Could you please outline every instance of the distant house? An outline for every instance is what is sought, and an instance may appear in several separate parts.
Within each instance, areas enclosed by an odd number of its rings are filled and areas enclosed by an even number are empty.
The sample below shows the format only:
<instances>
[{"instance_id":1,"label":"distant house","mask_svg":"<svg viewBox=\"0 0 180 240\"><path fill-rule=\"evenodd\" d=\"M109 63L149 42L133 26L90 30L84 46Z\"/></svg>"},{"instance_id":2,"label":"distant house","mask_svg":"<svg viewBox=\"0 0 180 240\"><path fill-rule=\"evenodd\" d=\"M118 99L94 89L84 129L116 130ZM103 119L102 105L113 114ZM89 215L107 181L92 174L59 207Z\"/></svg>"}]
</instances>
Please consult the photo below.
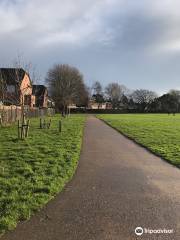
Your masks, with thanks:
<instances>
[{"instance_id":1,"label":"distant house","mask_svg":"<svg viewBox=\"0 0 180 240\"><path fill-rule=\"evenodd\" d=\"M113 109L112 103L110 102L106 102L106 109Z\"/></svg>"},{"instance_id":2,"label":"distant house","mask_svg":"<svg viewBox=\"0 0 180 240\"><path fill-rule=\"evenodd\" d=\"M88 106L89 109L112 109L112 104L110 102L98 103L93 100L90 100Z\"/></svg>"},{"instance_id":3,"label":"distant house","mask_svg":"<svg viewBox=\"0 0 180 240\"><path fill-rule=\"evenodd\" d=\"M34 101L34 105L33 105L34 107L45 108L49 107L48 104L48 92L47 88L43 85L33 85L32 88L33 88L32 93Z\"/></svg>"},{"instance_id":4,"label":"distant house","mask_svg":"<svg viewBox=\"0 0 180 240\"><path fill-rule=\"evenodd\" d=\"M21 105L33 107L32 89L31 80L28 74L24 69L20 68L0 68L0 101L5 104L8 105Z\"/></svg>"}]
</instances>

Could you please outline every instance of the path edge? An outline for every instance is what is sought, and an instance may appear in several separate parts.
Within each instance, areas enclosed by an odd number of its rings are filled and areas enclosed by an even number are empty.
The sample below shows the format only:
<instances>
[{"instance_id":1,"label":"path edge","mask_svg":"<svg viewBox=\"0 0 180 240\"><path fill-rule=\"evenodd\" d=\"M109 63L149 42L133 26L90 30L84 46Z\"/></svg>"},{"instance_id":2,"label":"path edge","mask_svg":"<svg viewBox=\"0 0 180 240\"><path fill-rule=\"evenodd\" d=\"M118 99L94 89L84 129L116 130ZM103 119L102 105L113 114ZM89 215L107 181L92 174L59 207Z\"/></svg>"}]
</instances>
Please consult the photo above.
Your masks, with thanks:
<instances>
[{"instance_id":1,"label":"path edge","mask_svg":"<svg viewBox=\"0 0 180 240\"><path fill-rule=\"evenodd\" d=\"M129 140L130 140L136 144L137 145L141 147L150 153L156 156L157 157L159 157L162 161L167 163L174 167L177 167L175 168L180 169L180 165L176 165L171 162L170 160L165 158L161 155L157 153L156 153L145 145L137 141L132 137L131 137L126 134L121 130L118 129L114 127L103 119L102 118L98 118L96 115L95 117L104 123L108 126L115 130L117 132L121 134L126 138Z\"/></svg>"}]
</instances>

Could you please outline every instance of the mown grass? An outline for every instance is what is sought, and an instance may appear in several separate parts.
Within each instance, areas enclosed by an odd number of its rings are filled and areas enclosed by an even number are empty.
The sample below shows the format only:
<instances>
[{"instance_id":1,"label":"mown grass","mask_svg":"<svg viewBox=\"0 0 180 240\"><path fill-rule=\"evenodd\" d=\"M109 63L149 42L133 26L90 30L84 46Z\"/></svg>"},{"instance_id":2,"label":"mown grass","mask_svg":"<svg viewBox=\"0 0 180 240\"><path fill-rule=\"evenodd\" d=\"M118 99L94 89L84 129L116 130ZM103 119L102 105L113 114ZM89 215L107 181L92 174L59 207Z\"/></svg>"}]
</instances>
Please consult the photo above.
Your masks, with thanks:
<instances>
[{"instance_id":1,"label":"mown grass","mask_svg":"<svg viewBox=\"0 0 180 240\"><path fill-rule=\"evenodd\" d=\"M30 125L29 137L25 140L17 140L17 125L0 128L0 234L15 227L18 221L24 220L29 218L33 212L39 209L63 189L64 185L71 179L75 171L80 154L84 123L85 119L85 115L73 115L63 121L61 134L58 131L58 121L60 117L56 116L52 118L52 125L50 129L39 129L39 119L32 119Z\"/></svg>"},{"instance_id":2,"label":"mown grass","mask_svg":"<svg viewBox=\"0 0 180 240\"><path fill-rule=\"evenodd\" d=\"M109 114L105 115L98 115L98 117L129 137L133 139L137 142L150 149L151 151L167 160L173 164L180 167L180 114L176 114L175 116L166 114L123 114L113 115Z\"/></svg>"}]
</instances>

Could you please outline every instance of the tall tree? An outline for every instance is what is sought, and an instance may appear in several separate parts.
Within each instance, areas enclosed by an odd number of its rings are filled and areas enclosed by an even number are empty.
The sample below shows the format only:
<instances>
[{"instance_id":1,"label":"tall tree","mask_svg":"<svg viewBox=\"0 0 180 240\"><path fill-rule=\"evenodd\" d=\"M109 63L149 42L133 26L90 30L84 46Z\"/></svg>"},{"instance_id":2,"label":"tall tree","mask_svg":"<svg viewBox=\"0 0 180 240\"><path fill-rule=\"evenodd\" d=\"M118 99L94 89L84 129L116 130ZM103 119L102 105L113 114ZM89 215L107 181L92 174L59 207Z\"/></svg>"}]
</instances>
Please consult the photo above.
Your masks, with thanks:
<instances>
[{"instance_id":1,"label":"tall tree","mask_svg":"<svg viewBox=\"0 0 180 240\"><path fill-rule=\"evenodd\" d=\"M157 96L157 94L155 92L144 89L138 89L133 92L132 97L135 103L137 103L139 107L139 110L143 112L145 111L149 103L150 104Z\"/></svg>"},{"instance_id":2,"label":"tall tree","mask_svg":"<svg viewBox=\"0 0 180 240\"><path fill-rule=\"evenodd\" d=\"M84 86L85 85L81 85L81 89L80 87L78 91L79 92L79 96L76 102L76 105L79 107L87 107L89 102L90 97L90 93L88 87Z\"/></svg>"},{"instance_id":3,"label":"tall tree","mask_svg":"<svg viewBox=\"0 0 180 240\"><path fill-rule=\"evenodd\" d=\"M176 107L174 108L176 109L175 112L180 112L180 90L177 90L173 89L169 91L169 93L172 97L173 96Z\"/></svg>"},{"instance_id":4,"label":"tall tree","mask_svg":"<svg viewBox=\"0 0 180 240\"><path fill-rule=\"evenodd\" d=\"M123 95L124 91L124 86L122 86L117 83L109 83L105 90L106 92L106 94L108 98L111 102L114 109L117 108L118 108L119 104L120 101Z\"/></svg>"},{"instance_id":5,"label":"tall tree","mask_svg":"<svg viewBox=\"0 0 180 240\"><path fill-rule=\"evenodd\" d=\"M126 95L123 94L121 98L121 102L124 109L127 109L129 104L129 100Z\"/></svg>"},{"instance_id":6,"label":"tall tree","mask_svg":"<svg viewBox=\"0 0 180 240\"><path fill-rule=\"evenodd\" d=\"M61 110L63 114L65 114L69 105L73 103L78 104L80 104L86 97L87 99L87 92L86 87L84 83L83 76L79 71L77 68L70 66L66 64L57 64L48 71L46 80L48 84L50 93L55 102L56 106L57 109Z\"/></svg>"},{"instance_id":7,"label":"tall tree","mask_svg":"<svg viewBox=\"0 0 180 240\"><path fill-rule=\"evenodd\" d=\"M102 86L100 82L98 81L97 81L93 84L92 88L93 92L93 94L102 94Z\"/></svg>"},{"instance_id":8,"label":"tall tree","mask_svg":"<svg viewBox=\"0 0 180 240\"><path fill-rule=\"evenodd\" d=\"M180 110L179 107L179 102L176 95L168 93L166 94L165 94L160 97L155 99L150 106L151 106L151 110L153 109L154 111L159 112L166 112L170 113L172 112L174 113L179 111Z\"/></svg>"},{"instance_id":9,"label":"tall tree","mask_svg":"<svg viewBox=\"0 0 180 240\"><path fill-rule=\"evenodd\" d=\"M98 105L98 108L100 108L100 106L104 101L104 95L102 90L102 86L100 82L98 81L97 81L93 84L92 88L93 92L93 96L92 96L95 101Z\"/></svg>"}]
</instances>

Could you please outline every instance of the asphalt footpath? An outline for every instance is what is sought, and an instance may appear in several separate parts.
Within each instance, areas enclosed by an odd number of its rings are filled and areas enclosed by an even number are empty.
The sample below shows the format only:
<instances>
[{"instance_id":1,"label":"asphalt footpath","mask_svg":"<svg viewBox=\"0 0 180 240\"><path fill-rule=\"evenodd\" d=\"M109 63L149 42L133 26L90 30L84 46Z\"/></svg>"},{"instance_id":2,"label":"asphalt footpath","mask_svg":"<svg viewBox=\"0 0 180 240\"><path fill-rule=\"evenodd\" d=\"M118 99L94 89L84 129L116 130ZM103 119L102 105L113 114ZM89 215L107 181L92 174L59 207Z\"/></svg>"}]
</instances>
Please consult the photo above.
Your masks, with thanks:
<instances>
[{"instance_id":1,"label":"asphalt footpath","mask_svg":"<svg viewBox=\"0 0 180 240\"><path fill-rule=\"evenodd\" d=\"M64 190L45 206L41 211L37 213L29 220L18 224L17 228L13 231L6 233L0 240L135 240L137 239L180 240L180 169L176 168L125 137L101 121L91 116L87 119L85 128L82 151L78 167L73 179L67 185ZM135 229L140 227L135 234Z\"/></svg>"}]
</instances>

